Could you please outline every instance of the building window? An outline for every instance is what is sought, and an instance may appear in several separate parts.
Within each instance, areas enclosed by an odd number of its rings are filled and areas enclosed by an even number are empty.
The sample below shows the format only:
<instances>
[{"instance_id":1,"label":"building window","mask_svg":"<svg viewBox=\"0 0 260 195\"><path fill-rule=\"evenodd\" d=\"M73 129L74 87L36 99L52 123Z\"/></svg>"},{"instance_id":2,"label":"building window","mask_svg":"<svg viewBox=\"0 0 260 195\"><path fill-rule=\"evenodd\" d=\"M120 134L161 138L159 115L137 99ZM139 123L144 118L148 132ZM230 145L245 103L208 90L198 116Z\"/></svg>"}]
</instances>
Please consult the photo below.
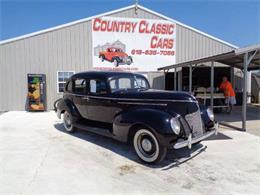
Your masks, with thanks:
<instances>
[{"instance_id":1,"label":"building window","mask_svg":"<svg viewBox=\"0 0 260 195\"><path fill-rule=\"evenodd\" d=\"M64 88L67 81L74 73L75 75L75 71L58 71L57 74L57 92L59 93L64 91Z\"/></svg>"}]
</instances>

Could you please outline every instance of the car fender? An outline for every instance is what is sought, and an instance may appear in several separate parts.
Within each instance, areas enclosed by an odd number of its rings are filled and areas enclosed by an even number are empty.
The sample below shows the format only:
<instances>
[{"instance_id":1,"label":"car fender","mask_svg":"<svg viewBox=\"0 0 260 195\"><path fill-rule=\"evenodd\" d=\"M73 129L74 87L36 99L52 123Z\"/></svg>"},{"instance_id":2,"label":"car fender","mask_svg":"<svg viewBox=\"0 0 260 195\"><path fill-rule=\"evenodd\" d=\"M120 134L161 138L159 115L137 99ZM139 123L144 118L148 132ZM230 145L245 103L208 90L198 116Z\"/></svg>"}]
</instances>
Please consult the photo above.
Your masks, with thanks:
<instances>
[{"instance_id":1,"label":"car fender","mask_svg":"<svg viewBox=\"0 0 260 195\"><path fill-rule=\"evenodd\" d=\"M117 56L113 56L111 59L111 63L112 62L116 59L118 63L120 60L121 59Z\"/></svg>"},{"instance_id":2,"label":"car fender","mask_svg":"<svg viewBox=\"0 0 260 195\"><path fill-rule=\"evenodd\" d=\"M105 54L104 53L100 53L99 55L99 59L102 55L105 60Z\"/></svg>"},{"instance_id":3,"label":"car fender","mask_svg":"<svg viewBox=\"0 0 260 195\"><path fill-rule=\"evenodd\" d=\"M173 116L166 112L160 110L148 108L138 108L140 109L135 109L126 111L121 113L116 116L113 122L113 135L116 137L114 138L127 143L129 132L135 129L131 128L137 125L140 125L148 127L159 139L163 139L163 137L171 135L176 136L173 132L170 125L170 119L175 116Z\"/></svg>"},{"instance_id":4,"label":"car fender","mask_svg":"<svg viewBox=\"0 0 260 195\"><path fill-rule=\"evenodd\" d=\"M76 107L71 100L67 99L62 99L58 102L57 107L57 112L59 112L61 114L65 112L66 111L67 111L72 115L72 119L74 123L80 116L81 118L81 115L80 114Z\"/></svg>"},{"instance_id":5,"label":"car fender","mask_svg":"<svg viewBox=\"0 0 260 195\"><path fill-rule=\"evenodd\" d=\"M204 125L207 129L210 128L214 127L215 121L211 121L207 113L207 107L205 105L199 104L201 115L202 121L204 124Z\"/></svg>"}]
</instances>

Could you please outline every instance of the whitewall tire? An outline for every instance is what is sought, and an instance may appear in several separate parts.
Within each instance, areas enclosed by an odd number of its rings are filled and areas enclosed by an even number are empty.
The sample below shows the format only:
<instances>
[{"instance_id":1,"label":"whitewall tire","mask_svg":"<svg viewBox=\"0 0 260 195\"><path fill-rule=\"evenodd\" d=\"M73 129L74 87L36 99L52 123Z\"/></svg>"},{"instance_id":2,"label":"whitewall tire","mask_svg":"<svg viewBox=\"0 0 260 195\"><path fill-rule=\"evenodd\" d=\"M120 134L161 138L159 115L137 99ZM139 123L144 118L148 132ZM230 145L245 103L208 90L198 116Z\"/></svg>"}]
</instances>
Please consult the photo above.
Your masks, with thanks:
<instances>
[{"instance_id":1,"label":"whitewall tire","mask_svg":"<svg viewBox=\"0 0 260 195\"><path fill-rule=\"evenodd\" d=\"M63 115L63 124L66 131L70 133L74 132L75 128L72 122L72 118L71 114L67 111L65 111Z\"/></svg>"},{"instance_id":2,"label":"whitewall tire","mask_svg":"<svg viewBox=\"0 0 260 195\"><path fill-rule=\"evenodd\" d=\"M143 161L147 163L157 163L163 160L164 159L167 152L167 148L160 145L160 144L157 138L156 137L150 130L141 128L143 129L141 129L137 130L133 138L133 143L135 151L139 158Z\"/></svg>"}]
</instances>

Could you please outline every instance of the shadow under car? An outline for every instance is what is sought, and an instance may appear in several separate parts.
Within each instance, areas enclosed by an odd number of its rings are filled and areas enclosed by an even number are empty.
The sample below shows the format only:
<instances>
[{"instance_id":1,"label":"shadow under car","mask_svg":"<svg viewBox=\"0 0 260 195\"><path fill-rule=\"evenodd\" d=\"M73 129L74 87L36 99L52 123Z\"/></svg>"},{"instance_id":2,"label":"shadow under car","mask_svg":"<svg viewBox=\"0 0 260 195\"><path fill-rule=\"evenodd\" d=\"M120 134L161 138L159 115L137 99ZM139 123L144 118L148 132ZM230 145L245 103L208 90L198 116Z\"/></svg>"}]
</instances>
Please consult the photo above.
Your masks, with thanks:
<instances>
[{"instance_id":1,"label":"shadow under car","mask_svg":"<svg viewBox=\"0 0 260 195\"><path fill-rule=\"evenodd\" d=\"M129 144L120 142L111 138L103 136L90 132L80 129L76 129L78 130L71 134L70 135L75 137L92 143L105 148L111 151L127 158L138 163L140 163L148 167L153 168L164 168L161 170L167 170L174 167L179 166L183 163L188 161L192 159L203 152L208 148L200 143L195 145L190 149L186 147L181 149L176 150L172 149L169 149L166 157L165 160L158 164L149 164L145 163L139 159L134 150ZM62 123L57 123L53 126L59 131L68 134L64 128Z\"/></svg>"}]
</instances>

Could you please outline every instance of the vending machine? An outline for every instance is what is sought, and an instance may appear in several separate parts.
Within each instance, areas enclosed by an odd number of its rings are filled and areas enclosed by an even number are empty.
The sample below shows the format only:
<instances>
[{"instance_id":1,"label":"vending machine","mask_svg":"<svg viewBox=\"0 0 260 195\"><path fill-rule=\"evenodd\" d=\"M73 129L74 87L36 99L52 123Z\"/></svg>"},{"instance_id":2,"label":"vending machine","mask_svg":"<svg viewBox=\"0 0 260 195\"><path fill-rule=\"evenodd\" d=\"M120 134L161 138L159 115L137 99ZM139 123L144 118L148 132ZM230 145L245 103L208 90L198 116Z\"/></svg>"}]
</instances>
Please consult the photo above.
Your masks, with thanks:
<instances>
[{"instance_id":1,"label":"vending machine","mask_svg":"<svg viewBox=\"0 0 260 195\"><path fill-rule=\"evenodd\" d=\"M29 74L27 75L28 87L28 111L45 111L46 109L46 75L44 74Z\"/></svg>"}]
</instances>

